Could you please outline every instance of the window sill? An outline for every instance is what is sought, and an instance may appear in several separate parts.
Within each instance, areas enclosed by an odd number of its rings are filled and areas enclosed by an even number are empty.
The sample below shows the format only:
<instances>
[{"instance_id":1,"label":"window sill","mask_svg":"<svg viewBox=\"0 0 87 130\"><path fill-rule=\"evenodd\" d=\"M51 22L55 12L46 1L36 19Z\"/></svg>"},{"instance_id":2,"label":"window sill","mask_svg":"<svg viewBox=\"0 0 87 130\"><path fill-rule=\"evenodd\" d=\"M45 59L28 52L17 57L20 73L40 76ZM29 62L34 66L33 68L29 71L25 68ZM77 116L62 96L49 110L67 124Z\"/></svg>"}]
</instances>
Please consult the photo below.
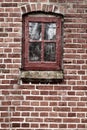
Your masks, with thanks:
<instances>
[{"instance_id":1,"label":"window sill","mask_svg":"<svg viewBox=\"0 0 87 130\"><path fill-rule=\"evenodd\" d=\"M34 82L37 83L35 82L39 83L37 82L42 83L55 83L59 82L63 80L63 71L61 70L59 71L21 71L21 77L20 77L24 83L30 82Z\"/></svg>"}]
</instances>

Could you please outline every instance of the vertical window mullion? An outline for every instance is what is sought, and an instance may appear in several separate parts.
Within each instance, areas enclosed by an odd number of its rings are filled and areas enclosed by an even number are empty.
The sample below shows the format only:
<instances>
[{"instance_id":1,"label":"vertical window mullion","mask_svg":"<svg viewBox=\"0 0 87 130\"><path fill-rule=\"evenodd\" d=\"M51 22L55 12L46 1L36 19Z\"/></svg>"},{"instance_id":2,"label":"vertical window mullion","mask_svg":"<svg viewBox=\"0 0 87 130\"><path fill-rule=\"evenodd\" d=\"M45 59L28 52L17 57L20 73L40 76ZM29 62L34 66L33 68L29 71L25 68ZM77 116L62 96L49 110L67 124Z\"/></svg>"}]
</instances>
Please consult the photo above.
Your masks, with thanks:
<instances>
[{"instance_id":1,"label":"vertical window mullion","mask_svg":"<svg viewBox=\"0 0 87 130\"><path fill-rule=\"evenodd\" d=\"M41 52L41 61L44 62L44 23L42 23L42 39Z\"/></svg>"}]
</instances>

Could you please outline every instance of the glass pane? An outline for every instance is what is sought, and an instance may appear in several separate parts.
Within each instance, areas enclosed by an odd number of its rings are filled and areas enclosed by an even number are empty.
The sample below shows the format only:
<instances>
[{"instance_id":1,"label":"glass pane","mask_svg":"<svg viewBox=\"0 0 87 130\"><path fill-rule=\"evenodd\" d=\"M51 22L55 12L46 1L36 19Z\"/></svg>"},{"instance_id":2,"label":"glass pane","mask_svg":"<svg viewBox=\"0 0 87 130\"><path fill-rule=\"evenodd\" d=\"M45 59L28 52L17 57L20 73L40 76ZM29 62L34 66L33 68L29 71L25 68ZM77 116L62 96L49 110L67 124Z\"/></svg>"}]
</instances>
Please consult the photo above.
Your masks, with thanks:
<instances>
[{"instance_id":1,"label":"glass pane","mask_svg":"<svg viewBox=\"0 0 87 130\"><path fill-rule=\"evenodd\" d=\"M45 43L44 50L44 60L47 61L55 61L56 53L56 44L54 43Z\"/></svg>"},{"instance_id":2,"label":"glass pane","mask_svg":"<svg viewBox=\"0 0 87 130\"><path fill-rule=\"evenodd\" d=\"M41 23L33 22L29 22L29 36L30 40L41 40Z\"/></svg>"},{"instance_id":3,"label":"glass pane","mask_svg":"<svg viewBox=\"0 0 87 130\"><path fill-rule=\"evenodd\" d=\"M40 61L41 59L41 43L30 43L29 50L29 60L32 61Z\"/></svg>"},{"instance_id":4,"label":"glass pane","mask_svg":"<svg viewBox=\"0 0 87 130\"><path fill-rule=\"evenodd\" d=\"M44 39L47 40L55 40L56 38L56 23L46 23L45 26Z\"/></svg>"}]
</instances>

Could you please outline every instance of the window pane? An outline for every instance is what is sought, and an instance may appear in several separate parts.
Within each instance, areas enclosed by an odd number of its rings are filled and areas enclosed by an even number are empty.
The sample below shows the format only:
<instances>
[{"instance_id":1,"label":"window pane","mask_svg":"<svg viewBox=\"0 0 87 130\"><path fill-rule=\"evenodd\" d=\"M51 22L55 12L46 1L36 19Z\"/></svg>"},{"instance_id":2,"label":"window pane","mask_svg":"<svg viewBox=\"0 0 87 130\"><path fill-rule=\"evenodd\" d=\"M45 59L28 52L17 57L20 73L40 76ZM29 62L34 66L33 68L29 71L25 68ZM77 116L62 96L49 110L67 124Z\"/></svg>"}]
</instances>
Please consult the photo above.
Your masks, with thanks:
<instances>
[{"instance_id":1,"label":"window pane","mask_svg":"<svg viewBox=\"0 0 87 130\"><path fill-rule=\"evenodd\" d=\"M29 60L32 61L40 61L41 59L41 43L37 43L39 42L35 43L30 43L29 50Z\"/></svg>"},{"instance_id":2,"label":"window pane","mask_svg":"<svg viewBox=\"0 0 87 130\"><path fill-rule=\"evenodd\" d=\"M33 22L29 22L29 36L30 40L41 40L41 23Z\"/></svg>"},{"instance_id":3,"label":"window pane","mask_svg":"<svg viewBox=\"0 0 87 130\"><path fill-rule=\"evenodd\" d=\"M56 40L56 23L46 23L45 26L44 39L47 40Z\"/></svg>"},{"instance_id":4,"label":"window pane","mask_svg":"<svg viewBox=\"0 0 87 130\"><path fill-rule=\"evenodd\" d=\"M45 43L44 50L44 60L47 61L55 61L56 53L56 44L54 43Z\"/></svg>"}]
</instances>

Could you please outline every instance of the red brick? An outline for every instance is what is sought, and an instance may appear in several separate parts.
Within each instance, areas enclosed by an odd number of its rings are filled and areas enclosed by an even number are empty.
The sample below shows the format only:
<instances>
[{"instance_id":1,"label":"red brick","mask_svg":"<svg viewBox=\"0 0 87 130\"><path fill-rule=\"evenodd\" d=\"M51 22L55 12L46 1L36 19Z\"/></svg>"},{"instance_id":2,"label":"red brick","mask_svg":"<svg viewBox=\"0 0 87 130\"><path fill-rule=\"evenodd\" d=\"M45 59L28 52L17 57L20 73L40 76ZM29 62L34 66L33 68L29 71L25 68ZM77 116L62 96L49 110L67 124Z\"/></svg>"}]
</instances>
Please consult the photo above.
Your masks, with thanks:
<instances>
[{"instance_id":1,"label":"red brick","mask_svg":"<svg viewBox=\"0 0 87 130\"><path fill-rule=\"evenodd\" d=\"M0 75L0 79L4 79L6 77L4 75Z\"/></svg>"},{"instance_id":2,"label":"red brick","mask_svg":"<svg viewBox=\"0 0 87 130\"><path fill-rule=\"evenodd\" d=\"M0 37L7 37L9 35L6 33L0 33Z\"/></svg>"},{"instance_id":3,"label":"red brick","mask_svg":"<svg viewBox=\"0 0 87 130\"><path fill-rule=\"evenodd\" d=\"M35 111L52 111L52 108L50 107L37 107L36 106Z\"/></svg>"},{"instance_id":4,"label":"red brick","mask_svg":"<svg viewBox=\"0 0 87 130\"><path fill-rule=\"evenodd\" d=\"M67 102L62 102L64 101L58 103L60 107L61 106L67 106Z\"/></svg>"},{"instance_id":5,"label":"red brick","mask_svg":"<svg viewBox=\"0 0 87 130\"><path fill-rule=\"evenodd\" d=\"M74 91L70 91L69 90L68 95L75 95L75 92Z\"/></svg>"},{"instance_id":6,"label":"red brick","mask_svg":"<svg viewBox=\"0 0 87 130\"><path fill-rule=\"evenodd\" d=\"M31 106L39 106L39 102L31 102Z\"/></svg>"},{"instance_id":7,"label":"red brick","mask_svg":"<svg viewBox=\"0 0 87 130\"><path fill-rule=\"evenodd\" d=\"M50 125L50 128L58 128L58 125L53 123L52 125L52 123L48 125Z\"/></svg>"},{"instance_id":8,"label":"red brick","mask_svg":"<svg viewBox=\"0 0 87 130\"><path fill-rule=\"evenodd\" d=\"M30 90L34 90L35 88L35 86L33 85L20 85L19 84L18 89L24 90L22 89L27 90L25 89Z\"/></svg>"},{"instance_id":9,"label":"red brick","mask_svg":"<svg viewBox=\"0 0 87 130\"><path fill-rule=\"evenodd\" d=\"M68 117L76 117L76 113L68 113Z\"/></svg>"},{"instance_id":10,"label":"red brick","mask_svg":"<svg viewBox=\"0 0 87 130\"><path fill-rule=\"evenodd\" d=\"M8 117L9 115L9 113L7 112L2 112L1 115L1 117Z\"/></svg>"},{"instance_id":11,"label":"red brick","mask_svg":"<svg viewBox=\"0 0 87 130\"><path fill-rule=\"evenodd\" d=\"M8 54L8 57L11 58L20 58L20 55L18 54Z\"/></svg>"},{"instance_id":12,"label":"red brick","mask_svg":"<svg viewBox=\"0 0 87 130\"><path fill-rule=\"evenodd\" d=\"M38 117L39 115L39 113L37 112L32 112L31 115L31 117Z\"/></svg>"},{"instance_id":13,"label":"red brick","mask_svg":"<svg viewBox=\"0 0 87 130\"><path fill-rule=\"evenodd\" d=\"M77 108L72 108L72 111L75 112L86 112L87 110L87 108L81 108L83 107L79 108L81 107Z\"/></svg>"},{"instance_id":14,"label":"red brick","mask_svg":"<svg viewBox=\"0 0 87 130\"><path fill-rule=\"evenodd\" d=\"M21 122L25 119L21 118L10 118L10 121L13 122Z\"/></svg>"},{"instance_id":15,"label":"red brick","mask_svg":"<svg viewBox=\"0 0 87 130\"><path fill-rule=\"evenodd\" d=\"M11 105L11 101L3 101L2 103L3 107L4 105L8 106Z\"/></svg>"},{"instance_id":16,"label":"red brick","mask_svg":"<svg viewBox=\"0 0 87 130\"><path fill-rule=\"evenodd\" d=\"M26 100L43 100L43 97L41 96L26 96Z\"/></svg>"},{"instance_id":17,"label":"red brick","mask_svg":"<svg viewBox=\"0 0 87 130\"><path fill-rule=\"evenodd\" d=\"M48 7L48 11L53 12L53 5L49 5Z\"/></svg>"},{"instance_id":18,"label":"red brick","mask_svg":"<svg viewBox=\"0 0 87 130\"><path fill-rule=\"evenodd\" d=\"M85 130L85 124L78 124L78 126L76 127L80 128L84 128Z\"/></svg>"},{"instance_id":19,"label":"red brick","mask_svg":"<svg viewBox=\"0 0 87 130\"><path fill-rule=\"evenodd\" d=\"M8 13L0 13L0 17L8 17Z\"/></svg>"},{"instance_id":20,"label":"red brick","mask_svg":"<svg viewBox=\"0 0 87 130\"><path fill-rule=\"evenodd\" d=\"M41 118L26 118L26 122L43 122L43 119Z\"/></svg>"},{"instance_id":21,"label":"red brick","mask_svg":"<svg viewBox=\"0 0 87 130\"><path fill-rule=\"evenodd\" d=\"M58 115L58 114L54 112L50 112L49 115L51 117L57 117Z\"/></svg>"},{"instance_id":22,"label":"red brick","mask_svg":"<svg viewBox=\"0 0 87 130\"><path fill-rule=\"evenodd\" d=\"M23 7L21 7L23 13L26 13L26 9L24 5Z\"/></svg>"},{"instance_id":23,"label":"red brick","mask_svg":"<svg viewBox=\"0 0 87 130\"><path fill-rule=\"evenodd\" d=\"M42 117L48 117L48 112L41 112L40 115Z\"/></svg>"},{"instance_id":24,"label":"red brick","mask_svg":"<svg viewBox=\"0 0 87 130\"><path fill-rule=\"evenodd\" d=\"M87 119L82 119L81 123L82 122L83 123L87 123Z\"/></svg>"},{"instance_id":25,"label":"red brick","mask_svg":"<svg viewBox=\"0 0 87 130\"><path fill-rule=\"evenodd\" d=\"M8 80L2 80L2 84L9 84L11 82Z\"/></svg>"},{"instance_id":26,"label":"red brick","mask_svg":"<svg viewBox=\"0 0 87 130\"><path fill-rule=\"evenodd\" d=\"M82 99L79 103L78 101L77 103L77 106L84 106L85 108L85 102L81 102L82 101L86 101L87 99L87 98Z\"/></svg>"},{"instance_id":27,"label":"red brick","mask_svg":"<svg viewBox=\"0 0 87 130\"><path fill-rule=\"evenodd\" d=\"M5 31L8 32L12 32L12 28L5 28Z\"/></svg>"},{"instance_id":28,"label":"red brick","mask_svg":"<svg viewBox=\"0 0 87 130\"><path fill-rule=\"evenodd\" d=\"M13 8L5 8L5 12L11 12L12 13L13 12Z\"/></svg>"},{"instance_id":29,"label":"red brick","mask_svg":"<svg viewBox=\"0 0 87 130\"><path fill-rule=\"evenodd\" d=\"M44 2L42 3L47 2L48 2L48 0L39 0L39 2Z\"/></svg>"},{"instance_id":30,"label":"red brick","mask_svg":"<svg viewBox=\"0 0 87 130\"><path fill-rule=\"evenodd\" d=\"M36 11L36 4L31 4L31 11Z\"/></svg>"},{"instance_id":31,"label":"red brick","mask_svg":"<svg viewBox=\"0 0 87 130\"><path fill-rule=\"evenodd\" d=\"M58 122L56 123L61 122L61 118L45 118L45 122Z\"/></svg>"},{"instance_id":32,"label":"red brick","mask_svg":"<svg viewBox=\"0 0 87 130\"><path fill-rule=\"evenodd\" d=\"M54 111L57 111L68 112L70 111L70 108L68 107L54 107Z\"/></svg>"},{"instance_id":33,"label":"red brick","mask_svg":"<svg viewBox=\"0 0 87 130\"><path fill-rule=\"evenodd\" d=\"M50 101L49 106L57 106L57 102L51 102Z\"/></svg>"},{"instance_id":34,"label":"red brick","mask_svg":"<svg viewBox=\"0 0 87 130\"><path fill-rule=\"evenodd\" d=\"M25 110L25 112L23 111L21 115L25 117L29 117L30 116L30 112L26 112ZM20 113L19 111L18 113Z\"/></svg>"},{"instance_id":35,"label":"red brick","mask_svg":"<svg viewBox=\"0 0 87 130\"><path fill-rule=\"evenodd\" d=\"M4 63L12 63L12 59L4 59Z\"/></svg>"},{"instance_id":36,"label":"red brick","mask_svg":"<svg viewBox=\"0 0 87 130\"><path fill-rule=\"evenodd\" d=\"M37 2L37 0L30 0L30 2Z\"/></svg>"},{"instance_id":37,"label":"red brick","mask_svg":"<svg viewBox=\"0 0 87 130\"><path fill-rule=\"evenodd\" d=\"M68 106L76 106L76 102L71 102L73 101L69 102L68 101Z\"/></svg>"},{"instance_id":38,"label":"red brick","mask_svg":"<svg viewBox=\"0 0 87 130\"><path fill-rule=\"evenodd\" d=\"M36 86L36 89L41 90L53 90L53 86L45 86L39 85L41 86Z\"/></svg>"},{"instance_id":39,"label":"red brick","mask_svg":"<svg viewBox=\"0 0 87 130\"><path fill-rule=\"evenodd\" d=\"M80 123L80 119L78 118L71 118L65 119L64 117L63 122L66 123Z\"/></svg>"},{"instance_id":40,"label":"red brick","mask_svg":"<svg viewBox=\"0 0 87 130\"><path fill-rule=\"evenodd\" d=\"M64 86L66 85L62 86L63 85L59 86L54 86L54 90L71 90L71 86Z\"/></svg>"},{"instance_id":41,"label":"red brick","mask_svg":"<svg viewBox=\"0 0 87 130\"><path fill-rule=\"evenodd\" d=\"M76 128L76 124L68 124L68 128Z\"/></svg>"},{"instance_id":42,"label":"red brick","mask_svg":"<svg viewBox=\"0 0 87 130\"><path fill-rule=\"evenodd\" d=\"M40 128L48 128L48 124L42 123L44 124L40 124Z\"/></svg>"},{"instance_id":43,"label":"red brick","mask_svg":"<svg viewBox=\"0 0 87 130\"><path fill-rule=\"evenodd\" d=\"M32 125L31 123L31 128L38 128L39 126L39 124L37 124L33 123Z\"/></svg>"},{"instance_id":44,"label":"red brick","mask_svg":"<svg viewBox=\"0 0 87 130\"><path fill-rule=\"evenodd\" d=\"M67 124L59 124L59 128L67 128Z\"/></svg>"},{"instance_id":45,"label":"red brick","mask_svg":"<svg viewBox=\"0 0 87 130\"><path fill-rule=\"evenodd\" d=\"M12 127L15 128L16 127L20 127L20 123L12 123Z\"/></svg>"},{"instance_id":46,"label":"red brick","mask_svg":"<svg viewBox=\"0 0 87 130\"><path fill-rule=\"evenodd\" d=\"M6 65L4 64L0 64L0 68L5 68Z\"/></svg>"},{"instance_id":47,"label":"red brick","mask_svg":"<svg viewBox=\"0 0 87 130\"><path fill-rule=\"evenodd\" d=\"M2 125L1 123L1 128L9 128L9 124L7 124L3 123Z\"/></svg>"},{"instance_id":48,"label":"red brick","mask_svg":"<svg viewBox=\"0 0 87 130\"><path fill-rule=\"evenodd\" d=\"M47 102L43 101L45 102L40 102L40 106L48 106L48 102Z\"/></svg>"},{"instance_id":49,"label":"red brick","mask_svg":"<svg viewBox=\"0 0 87 130\"><path fill-rule=\"evenodd\" d=\"M28 124L30 123L24 123L23 122L22 127L26 127L25 128L27 127L28 129L30 125Z\"/></svg>"},{"instance_id":50,"label":"red brick","mask_svg":"<svg viewBox=\"0 0 87 130\"><path fill-rule=\"evenodd\" d=\"M14 12L20 12L20 8L16 7L12 8L14 9ZM18 2L18 1L17 0L17 2Z\"/></svg>"},{"instance_id":51,"label":"red brick","mask_svg":"<svg viewBox=\"0 0 87 130\"><path fill-rule=\"evenodd\" d=\"M4 122L4 119L2 118L0 118L0 122Z\"/></svg>"},{"instance_id":52,"label":"red brick","mask_svg":"<svg viewBox=\"0 0 87 130\"><path fill-rule=\"evenodd\" d=\"M68 101L79 101L79 97L74 96L76 97L72 97L68 96L70 97L65 97L65 100Z\"/></svg>"},{"instance_id":53,"label":"red brick","mask_svg":"<svg viewBox=\"0 0 87 130\"><path fill-rule=\"evenodd\" d=\"M0 111L8 111L8 107L0 107Z\"/></svg>"},{"instance_id":54,"label":"red brick","mask_svg":"<svg viewBox=\"0 0 87 130\"><path fill-rule=\"evenodd\" d=\"M87 101L87 97L81 97L81 101ZM84 102L84 104L85 104L85 103Z\"/></svg>"},{"instance_id":55,"label":"red brick","mask_svg":"<svg viewBox=\"0 0 87 130\"><path fill-rule=\"evenodd\" d=\"M40 94L43 95L48 95L49 92L47 91L40 91Z\"/></svg>"},{"instance_id":56,"label":"red brick","mask_svg":"<svg viewBox=\"0 0 87 130\"><path fill-rule=\"evenodd\" d=\"M20 101L12 101L11 104L16 106L20 105Z\"/></svg>"},{"instance_id":57,"label":"red brick","mask_svg":"<svg viewBox=\"0 0 87 130\"><path fill-rule=\"evenodd\" d=\"M57 2L57 0L49 0L49 2Z\"/></svg>"},{"instance_id":58,"label":"red brick","mask_svg":"<svg viewBox=\"0 0 87 130\"><path fill-rule=\"evenodd\" d=\"M73 90L87 90L87 86L73 86Z\"/></svg>"},{"instance_id":59,"label":"red brick","mask_svg":"<svg viewBox=\"0 0 87 130\"><path fill-rule=\"evenodd\" d=\"M58 101L62 98L61 97L51 96L53 97L47 96L49 97L45 97L44 100L51 101L49 100L53 101L56 100L54 101Z\"/></svg>"},{"instance_id":60,"label":"red brick","mask_svg":"<svg viewBox=\"0 0 87 130\"><path fill-rule=\"evenodd\" d=\"M15 110L20 111L34 111L34 108L32 107L17 107L17 109Z\"/></svg>"},{"instance_id":61,"label":"red brick","mask_svg":"<svg viewBox=\"0 0 87 130\"><path fill-rule=\"evenodd\" d=\"M32 11L31 10L30 5L26 5L27 11L28 12Z\"/></svg>"},{"instance_id":62,"label":"red brick","mask_svg":"<svg viewBox=\"0 0 87 130\"><path fill-rule=\"evenodd\" d=\"M38 12L40 10L42 10L42 8L41 3L37 3L37 8Z\"/></svg>"},{"instance_id":63,"label":"red brick","mask_svg":"<svg viewBox=\"0 0 87 130\"><path fill-rule=\"evenodd\" d=\"M4 7L17 7L17 3L1 3L1 6Z\"/></svg>"},{"instance_id":64,"label":"red brick","mask_svg":"<svg viewBox=\"0 0 87 130\"><path fill-rule=\"evenodd\" d=\"M42 5L42 10L45 11L47 10L47 5L45 4Z\"/></svg>"},{"instance_id":65,"label":"red brick","mask_svg":"<svg viewBox=\"0 0 87 130\"><path fill-rule=\"evenodd\" d=\"M84 118L85 117L85 113L77 113L77 117L78 117L81 118L79 117Z\"/></svg>"},{"instance_id":66,"label":"red brick","mask_svg":"<svg viewBox=\"0 0 87 130\"><path fill-rule=\"evenodd\" d=\"M3 28L0 28L0 32L3 32Z\"/></svg>"}]
</instances>

